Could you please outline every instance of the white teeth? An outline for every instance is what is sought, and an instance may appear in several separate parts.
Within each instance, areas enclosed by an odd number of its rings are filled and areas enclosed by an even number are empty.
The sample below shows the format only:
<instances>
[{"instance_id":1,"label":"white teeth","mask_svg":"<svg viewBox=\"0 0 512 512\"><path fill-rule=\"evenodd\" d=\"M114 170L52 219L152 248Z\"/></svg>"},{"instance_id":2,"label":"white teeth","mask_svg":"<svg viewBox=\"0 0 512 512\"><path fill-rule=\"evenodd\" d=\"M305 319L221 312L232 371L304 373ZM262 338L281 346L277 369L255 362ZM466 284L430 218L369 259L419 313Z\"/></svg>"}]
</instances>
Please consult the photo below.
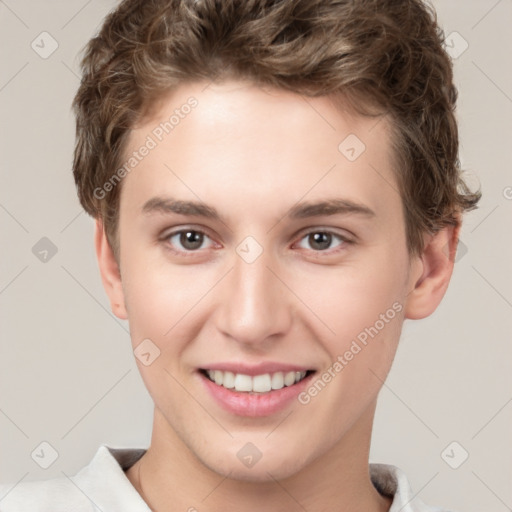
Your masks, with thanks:
<instances>
[{"instance_id":1,"label":"white teeth","mask_svg":"<svg viewBox=\"0 0 512 512\"><path fill-rule=\"evenodd\" d=\"M215 370L214 375L214 380L217 385L222 385L223 383L223 372L218 370Z\"/></svg>"},{"instance_id":2,"label":"white teeth","mask_svg":"<svg viewBox=\"0 0 512 512\"><path fill-rule=\"evenodd\" d=\"M282 372L278 372L272 375L271 383L271 386L273 390L278 390L283 388L284 386L284 377Z\"/></svg>"},{"instance_id":3,"label":"white teeth","mask_svg":"<svg viewBox=\"0 0 512 512\"><path fill-rule=\"evenodd\" d=\"M252 382L252 378L249 376L242 374L236 374L235 379L235 389L236 391L245 392L249 392L253 390Z\"/></svg>"},{"instance_id":4,"label":"white teeth","mask_svg":"<svg viewBox=\"0 0 512 512\"><path fill-rule=\"evenodd\" d=\"M235 374L231 372L226 371L224 374L223 381L222 385L228 389L231 389L235 387Z\"/></svg>"},{"instance_id":5,"label":"white teeth","mask_svg":"<svg viewBox=\"0 0 512 512\"><path fill-rule=\"evenodd\" d=\"M284 382L285 386L290 386L294 384L295 382L296 376L295 372L289 372L285 374L284 378Z\"/></svg>"},{"instance_id":6,"label":"white teeth","mask_svg":"<svg viewBox=\"0 0 512 512\"><path fill-rule=\"evenodd\" d=\"M269 374L265 374L263 375L253 376L252 390L256 392L267 392L272 389L271 384L271 378Z\"/></svg>"},{"instance_id":7,"label":"white teeth","mask_svg":"<svg viewBox=\"0 0 512 512\"><path fill-rule=\"evenodd\" d=\"M285 373L281 372L263 374L252 377L244 374L235 374L229 371L213 370L207 370L206 372L210 379L218 385L230 389L240 392L246 392L265 393L274 390L279 390L286 386L290 386L305 378L306 372L289 372Z\"/></svg>"}]
</instances>

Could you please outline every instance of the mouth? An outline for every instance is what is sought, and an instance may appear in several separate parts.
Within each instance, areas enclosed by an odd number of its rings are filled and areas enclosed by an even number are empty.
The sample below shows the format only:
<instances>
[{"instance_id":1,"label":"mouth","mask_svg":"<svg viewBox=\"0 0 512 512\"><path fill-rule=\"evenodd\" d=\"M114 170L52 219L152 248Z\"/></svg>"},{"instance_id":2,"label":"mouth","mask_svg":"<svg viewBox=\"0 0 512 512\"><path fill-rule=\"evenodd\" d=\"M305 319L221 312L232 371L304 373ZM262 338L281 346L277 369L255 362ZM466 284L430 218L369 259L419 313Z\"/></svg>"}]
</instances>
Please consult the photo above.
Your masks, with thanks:
<instances>
[{"instance_id":1,"label":"mouth","mask_svg":"<svg viewBox=\"0 0 512 512\"><path fill-rule=\"evenodd\" d=\"M250 375L228 371L208 369L200 369L199 372L210 381L218 386L237 393L256 394L267 394L275 392L285 388L292 387L306 379L315 372L315 370L297 371L279 371L254 375Z\"/></svg>"},{"instance_id":2,"label":"mouth","mask_svg":"<svg viewBox=\"0 0 512 512\"><path fill-rule=\"evenodd\" d=\"M199 378L203 388L207 395L212 398L217 405L232 415L238 417L269 417L275 414L283 412L297 403L297 397L311 382L316 370L303 366L274 361L262 361L257 364L248 364L244 362L228 361L224 362L212 363L196 369L196 374Z\"/></svg>"}]
</instances>

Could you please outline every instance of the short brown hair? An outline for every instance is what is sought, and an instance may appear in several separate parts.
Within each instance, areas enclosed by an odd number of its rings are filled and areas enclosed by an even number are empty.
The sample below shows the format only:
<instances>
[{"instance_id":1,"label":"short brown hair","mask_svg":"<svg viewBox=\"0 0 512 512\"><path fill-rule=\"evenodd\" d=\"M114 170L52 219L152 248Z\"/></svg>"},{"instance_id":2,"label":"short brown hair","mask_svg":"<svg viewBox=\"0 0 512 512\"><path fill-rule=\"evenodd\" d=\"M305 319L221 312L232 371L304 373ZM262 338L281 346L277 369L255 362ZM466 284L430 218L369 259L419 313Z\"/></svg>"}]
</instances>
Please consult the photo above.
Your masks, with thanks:
<instances>
[{"instance_id":1,"label":"short brown hair","mask_svg":"<svg viewBox=\"0 0 512 512\"><path fill-rule=\"evenodd\" d=\"M105 20L99 34L88 43L82 62L83 78L73 104L77 119L77 134L73 169L80 202L88 213L103 220L110 244L118 256L117 230L120 184L98 198L97 192L113 175L120 164L130 131L158 99L184 82L199 80L245 79L259 85L271 86L312 97L328 95L344 97L363 115L387 115L391 121L397 178L405 214L408 250L419 255L423 247L423 233L434 233L446 225L458 225L462 212L475 208L481 194L470 192L463 179L458 158L458 132L454 112L457 94L453 81L451 60L443 48L444 35L437 23L435 10L420 0L124 0Z\"/></svg>"}]
</instances>

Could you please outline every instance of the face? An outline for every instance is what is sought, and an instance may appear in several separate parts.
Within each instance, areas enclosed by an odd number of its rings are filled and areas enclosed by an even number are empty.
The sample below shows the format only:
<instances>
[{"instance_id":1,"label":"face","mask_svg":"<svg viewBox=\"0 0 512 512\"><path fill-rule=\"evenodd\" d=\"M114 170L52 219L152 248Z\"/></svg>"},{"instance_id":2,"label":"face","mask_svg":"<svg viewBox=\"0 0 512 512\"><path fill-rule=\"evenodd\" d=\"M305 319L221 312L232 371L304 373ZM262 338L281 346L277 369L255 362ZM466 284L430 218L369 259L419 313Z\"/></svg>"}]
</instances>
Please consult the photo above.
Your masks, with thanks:
<instances>
[{"instance_id":1,"label":"face","mask_svg":"<svg viewBox=\"0 0 512 512\"><path fill-rule=\"evenodd\" d=\"M410 292L419 275L407 252L402 205L393 171L388 122L360 117L336 108L327 97L306 99L290 92L262 89L240 81L214 85L186 83L160 102L154 114L131 133L127 155L138 160L122 182L119 228L121 286L117 315L128 316L134 353L144 355L136 361L156 408L154 439L173 439L211 470L236 478L258 480L291 476L327 454L347 449L347 439L357 431L369 434L375 401L396 350Z\"/></svg>"}]
</instances>

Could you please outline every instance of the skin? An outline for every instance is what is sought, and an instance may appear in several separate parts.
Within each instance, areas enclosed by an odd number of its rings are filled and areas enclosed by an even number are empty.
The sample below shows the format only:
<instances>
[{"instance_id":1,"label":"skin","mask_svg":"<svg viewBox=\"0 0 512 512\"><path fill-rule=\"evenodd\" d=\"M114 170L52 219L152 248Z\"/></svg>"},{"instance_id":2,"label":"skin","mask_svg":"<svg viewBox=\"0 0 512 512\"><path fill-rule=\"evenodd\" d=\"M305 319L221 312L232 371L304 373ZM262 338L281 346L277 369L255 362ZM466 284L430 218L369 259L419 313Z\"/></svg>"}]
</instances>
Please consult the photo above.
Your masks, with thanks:
<instances>
[{"instance_id":1,"label":"skin","mask_svg":"<svg viewBox=\"0 0 512 512\"><path fill-rule=\"evenodd\" d=\"M123 180L119 215L120 262L116 262L99 219L96 223L95 241L101 277L115 315L129 321L133 349L149 337L161 353L148 367L135 360L155 405L152 441L147 453L125 474L154 511L182 511L194 507L201 511L322 510L388 511L392 500L379 495L369 479L368 456L377 397L395 355L404 319L425 318L435 310L446 291L453 268L453 258L446 258L447 243L453 256L459 228L447 227L434 236L425 234L426 248L419 257L411 257L406 248L405 220L392 167L388 121L371 119L335 109L329 97L307 98L285 91L259 88L248 83L228 81L221 84L185 83L158 103L152 114L131 132L127 154L141 146L154 128L192 95L199 103ZM242 417L223 410L205 391L196 370L211 363L231 361L254 363L272 361L302 365L324 372L366 327L371 326L397 302L403 308L306 406L296 401L279 413L257 418ZM296 203L322 200L341 197L371 208L375 215L340 214L291 220L286 214ZM153 197L201 201L218 209L224 221L166 212L143 213L142 206ZM337 148L348 134L357 134L367 149L352 163ZM249 265L235 249L249 235L264 249L261 255ZM207 234L198 250L169 232L192 227ZM251 469L242 464L236 454L248 441L256 446L263 456ZM327 231L348 238L352 244L333 236L322 251L305 231Z\"/></svg>"}]
</instances>

